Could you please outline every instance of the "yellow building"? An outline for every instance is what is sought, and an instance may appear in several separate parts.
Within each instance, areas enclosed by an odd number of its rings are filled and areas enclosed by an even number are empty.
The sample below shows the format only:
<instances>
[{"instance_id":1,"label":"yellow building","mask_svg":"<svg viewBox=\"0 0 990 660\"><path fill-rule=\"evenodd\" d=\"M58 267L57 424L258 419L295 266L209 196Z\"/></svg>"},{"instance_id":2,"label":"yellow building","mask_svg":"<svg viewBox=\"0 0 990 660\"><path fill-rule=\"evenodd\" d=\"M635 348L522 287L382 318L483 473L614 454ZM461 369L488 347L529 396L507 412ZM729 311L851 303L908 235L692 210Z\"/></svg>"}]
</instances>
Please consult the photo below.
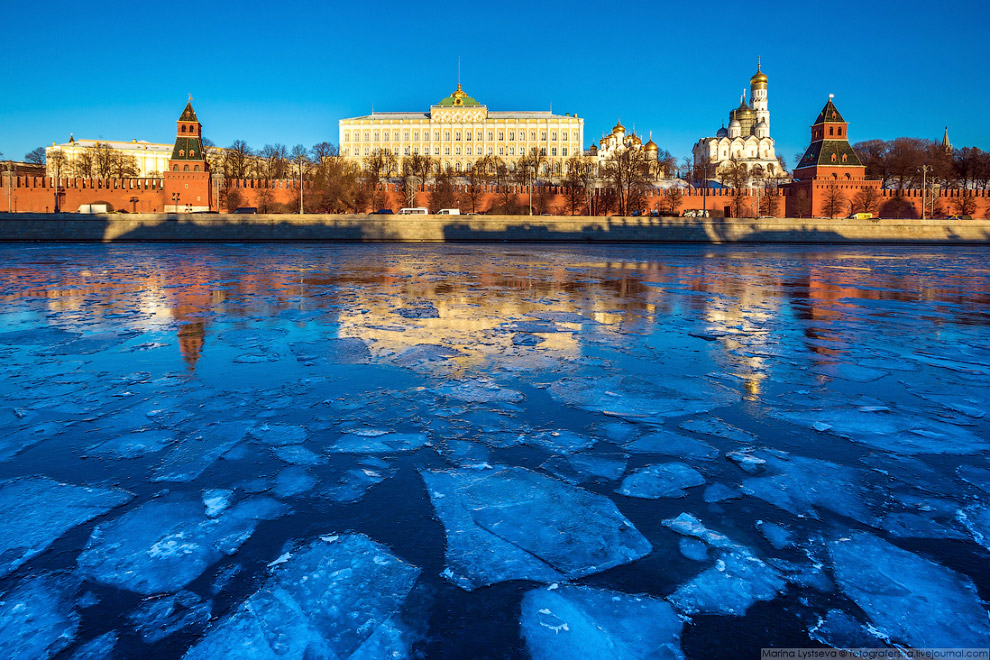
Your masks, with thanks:
<instances>
[{"instance_id":1,"label":"yellow building","mask_svg":"<svg viewBox=\"0 0 990 660\"><path fill-rule=\"evenodd\" d=\"M71 171L66 171L66 166L71 170L73 162L80 156L95 148L97 144L106 145L113 151L122 155L133 157L133 164L137 172L133 176L140 178L152 178L161 177L168 167L174 144L163 144L134 140L128 142L108 140L77 140L71 135L70 140L62 144L56 144L46 147L47 176L54 177L56 164L52 157L55 152L60 151L66 155L66 163L62 165L61 177L71 176Z\"/></svg>"},{"instance_id":2,"label":"yellow building","mask_svg":"<svg viewBox=\"0 0 990 660\"><path fill-rule=\"evenodd\" d=\"M482 156L498 156L512 168L517 160L535 148L547 161L541 165L543 175L561 174L568 158L582 153L584 119L571 114L557 115L549 111L492 111L464 92L459 83L457 90L425 112L375 112L366 116L343 119L339 121L339 142L341 155L359 163L377 150L397 156L400 164L405 156L428 155L436 159L439 166L454 172L465 172Z\"/></svg>"}]
</instances>

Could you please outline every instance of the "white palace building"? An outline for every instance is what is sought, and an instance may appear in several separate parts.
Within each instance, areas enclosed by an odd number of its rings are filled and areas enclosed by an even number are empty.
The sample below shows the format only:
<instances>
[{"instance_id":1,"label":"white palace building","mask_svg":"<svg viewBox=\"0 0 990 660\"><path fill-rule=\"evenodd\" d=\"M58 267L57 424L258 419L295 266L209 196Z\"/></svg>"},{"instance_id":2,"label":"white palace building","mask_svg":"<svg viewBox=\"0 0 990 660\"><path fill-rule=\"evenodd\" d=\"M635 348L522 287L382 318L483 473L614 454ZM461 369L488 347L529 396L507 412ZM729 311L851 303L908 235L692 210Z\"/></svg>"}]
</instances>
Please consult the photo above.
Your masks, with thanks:
<instances>
[{"instance_id":1,"label":"white palace building","mask_svg":"<svg viewBox=\"0 0 990 660\"><path fill-rule=\"evenodd\" d=\"M357 162L375 153L376 149L398 156L400 164L404 156L431 155L445 169L455 172L464 172L478 159L485 156L497 156L511 166L522 156L535 149L547 159L541 166L543 175L559 175L565 171L565 162L571 157L582 153L584 119L571 114L558 115L548 111L492 111L464 92L459 82L456 91L431 107L429 112L375 112L365 116L342 119L339 123L339 142L341 155Z\"/></svg>"},{"instance_id":2,"label":"white palace building","mask_svg":"<svg viewBox=\"0 0 990 660\"><path fill-rule=\"evenodd\" d=\"M744 91L738 107L730 111L728 129L723 125L714 137L707 137L698 141L693 148L694 163L698 166L708 163L708 177L715 177L720 170L734 162L741 163L754 178L786 176L775 154L774 141L770 134L770 113L768 108L767 79L758 62L758 70L750 80L751 100L747 105Z\"/></svg>"}]
</instances>

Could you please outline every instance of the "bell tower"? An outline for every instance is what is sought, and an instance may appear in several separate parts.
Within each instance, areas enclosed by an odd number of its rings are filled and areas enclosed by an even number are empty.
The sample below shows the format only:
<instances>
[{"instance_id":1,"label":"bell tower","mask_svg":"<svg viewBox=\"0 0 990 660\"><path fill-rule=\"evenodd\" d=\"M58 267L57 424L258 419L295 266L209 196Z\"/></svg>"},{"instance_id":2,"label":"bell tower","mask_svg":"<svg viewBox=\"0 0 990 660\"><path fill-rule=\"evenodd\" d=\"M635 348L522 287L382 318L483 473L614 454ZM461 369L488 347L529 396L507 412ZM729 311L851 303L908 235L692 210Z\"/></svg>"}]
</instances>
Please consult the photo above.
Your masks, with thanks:
<instances>
[{"instance_id":1,"label":"bell tower","mask_svg":"<svg viewBox=\"0 0 990 660\"><path fill-rule=\"evenodd\" d=\"M758 70L752 77L750 82L751 102L752 108L756 114L756 123L765 122L766 126L767 135L769 135L769 120L770 116L768 106L768 94L767 87L768 79L761 69L761 58L758 57Z\"/></svg>"},{"instance_id":2,"label":"bell tower","mask_svg":"<svg viewBox=\"0 0 990 660\"><path fill-rule=\"evenodd\" d=\"M165 212L186 212L209 211L212 205L211 194L210 175L202 139L202 127L191 104L192 95L177 122L177 136L168 168L164 175Z\"/></svg>"}]
</instances>

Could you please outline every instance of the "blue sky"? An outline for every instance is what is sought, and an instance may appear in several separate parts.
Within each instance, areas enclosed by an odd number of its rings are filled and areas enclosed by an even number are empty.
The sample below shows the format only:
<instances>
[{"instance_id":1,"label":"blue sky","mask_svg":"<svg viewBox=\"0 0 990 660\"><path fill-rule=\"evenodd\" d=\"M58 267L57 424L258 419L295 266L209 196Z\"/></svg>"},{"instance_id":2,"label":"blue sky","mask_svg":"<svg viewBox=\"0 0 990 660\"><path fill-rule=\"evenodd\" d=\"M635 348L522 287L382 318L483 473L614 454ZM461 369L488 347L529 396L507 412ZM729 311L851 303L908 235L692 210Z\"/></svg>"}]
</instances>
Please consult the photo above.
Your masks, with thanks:
<instances>
[{"instance_id":1,"label":"blue sky","mask_svg":"<svg viewBox=\"0 0 990 660\"><path fill-rule=\"evenodd\" d=\"M113 0L97 3L55 0L47 3L5 2L0 24L5 90L0 101L0 152L17 159L35 147L75 137L172 142L176 120L190 92L206 136L222 147L241 138L257 149L267 143L311 145L324 140L336 142L338 119L379 111L424 111L457 87L457 55L461 56L463 89L493 110L551 109L585 117L585 147L614 125L617 116L682 159L697 139L714 134L739 99L761 55L769 83L772 136L790 168L808 142L808 129L830 92L850 125L851 140L908 136L940 139L946 124L954 145L990 148L990 87L986 83L988 4L946 0L934 6L915 0L866 2L786 3L525 2L467 3L351 2L347 3L261 2L136 3Z\"/></svg>"}]
</instances>

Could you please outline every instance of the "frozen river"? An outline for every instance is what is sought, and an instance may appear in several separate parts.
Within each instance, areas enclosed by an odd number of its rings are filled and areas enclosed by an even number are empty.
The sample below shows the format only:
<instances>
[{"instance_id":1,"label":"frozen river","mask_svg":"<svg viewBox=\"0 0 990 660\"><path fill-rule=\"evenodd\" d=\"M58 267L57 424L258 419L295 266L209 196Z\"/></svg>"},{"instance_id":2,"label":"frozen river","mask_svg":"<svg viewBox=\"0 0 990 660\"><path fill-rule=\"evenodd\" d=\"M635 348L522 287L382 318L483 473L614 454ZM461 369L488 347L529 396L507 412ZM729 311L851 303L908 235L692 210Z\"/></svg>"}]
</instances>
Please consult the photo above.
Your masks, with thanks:
<instances>
[{"instance_id":1,"label":"frozen river","mask_svg":"<svg viewBox=\"0 0 990 660\"><path fill-rule=\"evenodd\" d=\"M990 421L990 269L985 248L807 248L229 245L67 246L0 246L0 654L4 659L204 658L757 658L761 647L986 647L990 641Z\"/></svg>"}]
</instances>

